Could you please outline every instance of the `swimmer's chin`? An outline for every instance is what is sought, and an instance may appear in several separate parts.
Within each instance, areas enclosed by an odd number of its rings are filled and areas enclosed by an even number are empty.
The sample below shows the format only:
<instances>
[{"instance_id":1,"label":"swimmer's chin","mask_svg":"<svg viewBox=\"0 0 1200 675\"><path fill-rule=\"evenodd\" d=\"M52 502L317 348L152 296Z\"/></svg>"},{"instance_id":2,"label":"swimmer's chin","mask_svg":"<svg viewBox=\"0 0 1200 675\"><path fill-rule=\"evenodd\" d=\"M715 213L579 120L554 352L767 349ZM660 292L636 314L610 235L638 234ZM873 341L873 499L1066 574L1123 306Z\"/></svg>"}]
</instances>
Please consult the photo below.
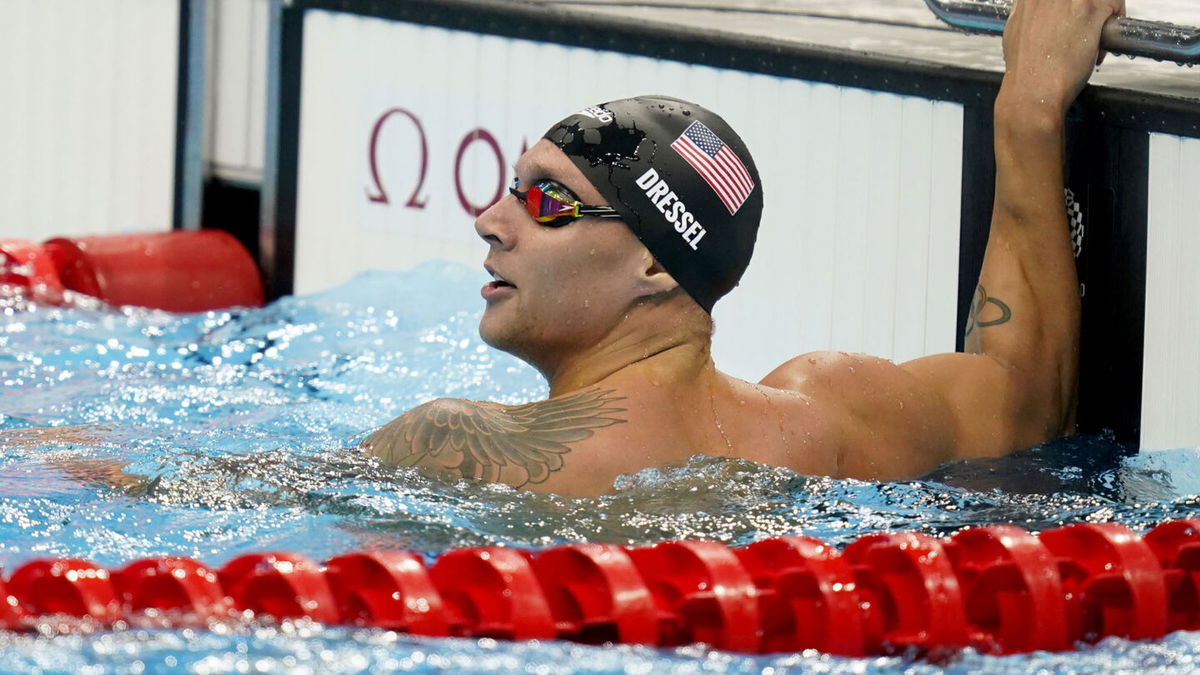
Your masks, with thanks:
<instances>
[{"instance_id":1,"label":"swimmer's chin","mask_svg":"<svg viewBox=\"0 0 1200 675\"><path fill-rule=\"evenodd\" d=\"M486 317L480 321L478 328L478 333L482 341L490 347L503 351L507 351L506 346L508 341L504 339L486 325Z\"/></svg>"},{"instance_id":2,"label":"swimmer's chin","mask_svg":"<svg viewBox=\"0 0 1200 675\"><path fill-rule=\"evenodd\" d=\"M524 350L520 341L515 339L505 331L501 331L488 325L486 314L479 324L478 331L479 335L482 341L490 347L514 355L521 359L521 354Z\"/></svg>"}]
</instances>

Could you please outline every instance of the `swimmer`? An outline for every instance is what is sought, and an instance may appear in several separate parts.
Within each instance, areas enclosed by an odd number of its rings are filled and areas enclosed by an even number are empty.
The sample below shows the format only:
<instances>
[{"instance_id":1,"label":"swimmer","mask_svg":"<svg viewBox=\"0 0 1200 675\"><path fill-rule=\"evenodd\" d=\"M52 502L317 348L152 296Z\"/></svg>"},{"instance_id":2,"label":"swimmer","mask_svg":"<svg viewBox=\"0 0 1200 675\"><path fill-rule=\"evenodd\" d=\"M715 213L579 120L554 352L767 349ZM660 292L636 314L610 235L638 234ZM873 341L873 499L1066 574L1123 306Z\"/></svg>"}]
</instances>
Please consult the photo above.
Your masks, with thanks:
<instances>
[{"instance_id":1,"label":"swimmer","mask_svg":"<svg viewBox=\"0 0 1200 675\"><path fill-rule=\"evenodd\" d=\"M511 193L477 218L475 230L488 246L484 267L495 279L481 290L486 306L479 327L483 340L534 365L549 381L549 399L516 406L454 399L435 400L409 411L365 439L363 447L387 462L551 492L588 496L608 492L619 475L684 461L694 454L736 457L812 474L878 480L914 478L951 459L1010 454L1072 430L1077 374L1080 303L1063 199L1065 113L1098 63L1101 28L1112 17L1124 14L1124 0L1016 0L1003 40L1006 70L995 105L996 193L990 236L965 335L968 353L935 355L900 364L864 355L829 352L803 354L781 365L756 384L717 371L711 355L712 305L735 286L749 262L762 205L763 184L748 150L721 117L695 104L653 95L597 105L563 119L519 159ZM787 289L779 289L780 311L804 311L786 305Z\"/></svg>"}]
</instances>

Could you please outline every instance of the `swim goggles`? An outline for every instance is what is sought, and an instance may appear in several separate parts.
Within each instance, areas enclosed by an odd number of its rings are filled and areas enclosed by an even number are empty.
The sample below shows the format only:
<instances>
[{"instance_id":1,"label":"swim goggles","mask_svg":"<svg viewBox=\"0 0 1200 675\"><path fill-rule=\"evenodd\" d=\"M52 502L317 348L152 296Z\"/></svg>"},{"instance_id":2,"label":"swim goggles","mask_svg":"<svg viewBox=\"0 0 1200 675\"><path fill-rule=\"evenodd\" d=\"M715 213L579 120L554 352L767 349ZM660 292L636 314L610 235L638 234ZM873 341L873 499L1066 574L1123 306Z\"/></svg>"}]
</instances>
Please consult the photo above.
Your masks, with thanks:
<instances>
[{"instance_id":1,"label":"swim goggles","mask_svg":"<svg viewBox=\"0 0 1200 675\"><path fill-rule=\"evenodd\" d=\"M620 214L611 206L587 206L563 194L565 189L555 181L543 179L539 181L524 192L519 191L514 187L509 187L509 192L523 204L530 215L537 222L550 227L561 227L585 216L591 216L603 218L621 218Z\"/></svg>"}]
</instances>

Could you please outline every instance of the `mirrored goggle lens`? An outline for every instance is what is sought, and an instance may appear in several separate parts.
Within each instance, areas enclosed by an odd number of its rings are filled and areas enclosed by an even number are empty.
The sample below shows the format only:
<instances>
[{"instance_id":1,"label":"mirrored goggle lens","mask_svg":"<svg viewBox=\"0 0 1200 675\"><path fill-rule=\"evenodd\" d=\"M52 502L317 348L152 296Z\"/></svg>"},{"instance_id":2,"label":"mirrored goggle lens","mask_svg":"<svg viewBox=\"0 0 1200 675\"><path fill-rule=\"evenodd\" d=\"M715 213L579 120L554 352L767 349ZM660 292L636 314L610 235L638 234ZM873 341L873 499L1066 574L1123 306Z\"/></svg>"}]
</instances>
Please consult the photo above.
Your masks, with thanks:
<instances>
[{"instance_id":1,"label":"mirrored goggle lens","mask_svg":"<svg viewBox=\"0 0 1200 675\"><path fill-rule=\"evenodd\" d=\"M530 188L527 194L526 205L527 209L533 218L540 222L549 222L561 216L573 216L577 215L574 201L568 200L554 192L552 188L545 188L541 185L535 185Z\"/></svg>"}]
</instances>

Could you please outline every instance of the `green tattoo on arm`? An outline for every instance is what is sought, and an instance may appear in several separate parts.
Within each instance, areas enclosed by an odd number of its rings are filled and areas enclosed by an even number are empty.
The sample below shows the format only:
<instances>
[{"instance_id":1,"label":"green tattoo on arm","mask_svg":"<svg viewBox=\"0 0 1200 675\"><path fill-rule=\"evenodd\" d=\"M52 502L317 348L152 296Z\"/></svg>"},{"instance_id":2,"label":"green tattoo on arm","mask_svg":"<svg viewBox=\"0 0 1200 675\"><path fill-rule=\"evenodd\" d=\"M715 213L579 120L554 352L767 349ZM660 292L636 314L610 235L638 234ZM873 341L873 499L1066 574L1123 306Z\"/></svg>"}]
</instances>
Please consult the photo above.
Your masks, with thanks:
<instances>
[{"instance_id":1,"label":"green tattoo on arm","mask_svg":"<svg viewBox=\"0 0 1200 675\"><path fill-rule=\"evenodd\" d=\"M440 399L417 407L381 428L363 442L365 448L385 461L400 466L431 466L445 468L464 477L492 481L503 480L518 487L531 483L541 483L563 467L563 456L571 450L571 445L589 438L599 429L627 421L616 414L626 411L611 404L624 399L612 395L612 391L590 390L568 396L511 407L496 404L450 399Z\"/></svg>"},{"instance_id":2,"label":"green tattoo on arm","mask_svg":"<svg viewBox=\"0 0 1200 675\"><path fill-rule=\"evenodd\" d=\"M969 312L965 335L969 337L974 333L977 328L983 328L1001 325L1007 323L1012 317L1012 312L1009 306L1001 300L988 296L986 289L981 283L977 288ZM1000 310L1000 316L987 319L981 317L989 304Z\"/></svg>"}]
</instances>

